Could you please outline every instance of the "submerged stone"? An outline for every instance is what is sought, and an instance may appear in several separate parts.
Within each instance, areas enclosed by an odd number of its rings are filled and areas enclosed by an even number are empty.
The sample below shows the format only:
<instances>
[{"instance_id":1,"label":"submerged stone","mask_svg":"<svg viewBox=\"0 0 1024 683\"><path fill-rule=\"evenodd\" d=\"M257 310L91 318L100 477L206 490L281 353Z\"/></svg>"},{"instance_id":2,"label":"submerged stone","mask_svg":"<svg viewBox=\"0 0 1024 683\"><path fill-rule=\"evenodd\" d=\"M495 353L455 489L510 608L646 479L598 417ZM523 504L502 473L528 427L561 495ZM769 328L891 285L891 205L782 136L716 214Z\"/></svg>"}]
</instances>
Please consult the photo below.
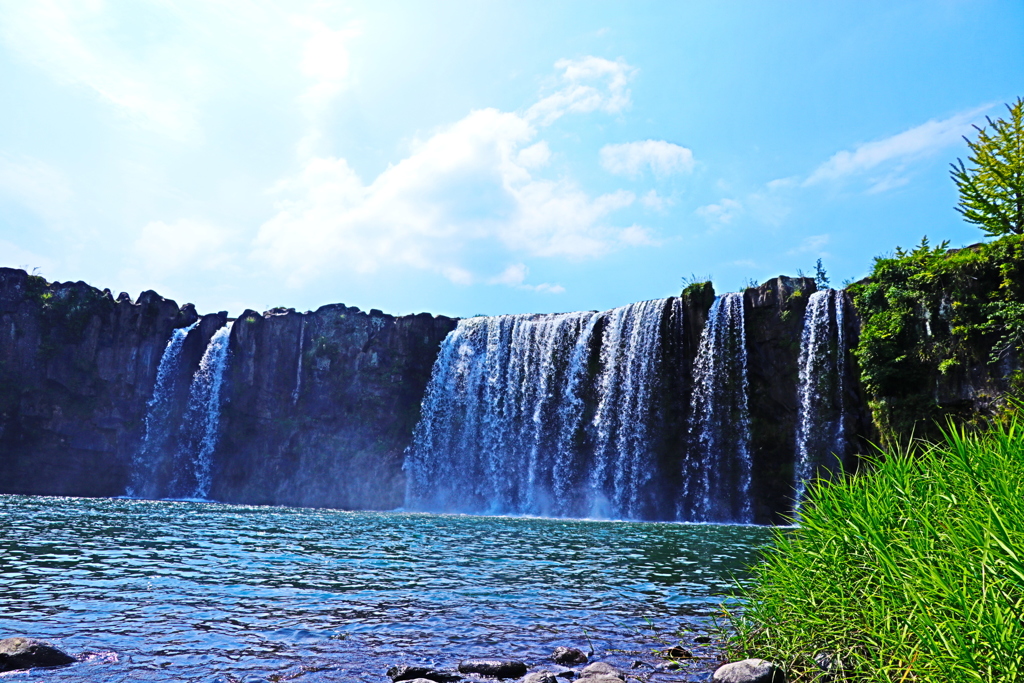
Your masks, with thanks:
<instances>
[{"instance_id":1,"label":"submerged stone","mask_svg":"<svg viewBox=\"0 0 1024 683\"><path fill-rule=\"evenodd\" d=\"M616 680L620 681L624 681L625 677L622 671L604 662L595 662L584 668L580 673L580 678L588 683L612 683Z\"/></svg>"},{"instance_id":2,"label":"submerged stone","mask_svg":"<svg viewBox=\"0 0 1024 683\"><path fill-rule=\"evenodd\" d=\"M558 646L553 652L551 657L553 661L560 665L569 666L588 662L588 655L581 650L577 648L562 646Z\"/></svg>"},{"instance_id":3,"label":"submerged stone","mask_svg":"<svg viewBox=\"0 0 1024 683\"><path fill-rule=\"evenodd\" d=\"M511 660L492 660L476 659L461 661L458 667L459 673L472 673L499 678L517 678L526 674L527 666L523 662Z\"/></svg>"},{"instance_id":4,"label":"submerged stone","mask_svg":"<svg viewBox=\"0 0 1024 683\"><path fill-rule=\"evenodd\" d=\"M463 679L457 674L428 667L400 665L390 667L385 674L394 682L410 682L425 679L437 683L450 683Z\"/></svg>"}]
</instances>

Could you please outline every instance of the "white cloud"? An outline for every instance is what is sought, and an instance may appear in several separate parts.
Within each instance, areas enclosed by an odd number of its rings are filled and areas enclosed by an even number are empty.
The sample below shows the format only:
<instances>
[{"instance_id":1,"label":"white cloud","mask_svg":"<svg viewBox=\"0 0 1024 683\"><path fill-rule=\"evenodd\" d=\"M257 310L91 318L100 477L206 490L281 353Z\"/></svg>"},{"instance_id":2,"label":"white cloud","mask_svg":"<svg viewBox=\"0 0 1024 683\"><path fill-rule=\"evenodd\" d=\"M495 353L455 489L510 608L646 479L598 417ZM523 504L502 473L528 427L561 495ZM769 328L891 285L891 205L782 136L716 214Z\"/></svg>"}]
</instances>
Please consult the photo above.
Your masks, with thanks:
<instances>
[{"instance_id":1,"label":"white cloud","mask_svg":"<svg viewBox=\"0 0 1024 683\"><path fill-rule=\"evenodd\" d=\"M646 207L655 211L663 211L668 207L673 205L674 201L669 197L664 197L658 194L656 190L652 189L640 198L640 202Z\"/></svg>"},{"instance_id":2,"label":"white cloud","mask_svg":"<svg viewBox=\"0 0 1024 683\"><path fill-rule=\"evenodd\" d=\"M233 231L207 222L184 219L169 224L162 221L153 221L143 227L132 248L133 261L126 271L145 273L147 277L158 279L171 275L200 270L221 269L234 259L234 250L229 247L235 236Z\"/></svg>"},{"instance_id":3,"label":"white cloud","mask_svg":"<svg viewBox=\"0 0 1024 683\"><path fill-rule=\"evenodd\" d=\"M487 281L490 284L499 284L509 286L514 288L546 293L557 294L565 292L565 288L559 284L543 283L535 285L526 284L525 280L528 276L529 270L526 264L518 263L509 266L499 275Z\"/></svg>"},{"instance_id":4,"label":"white cloud","mask_svg":"<svg viewBox=\"0 0 1024 683\"><path fill-rule=\"evenodd\" d=\"M744 208L740 202L727 198L723 198L719 203L702 206L697 209L696 213L713 225L717 226L726 225L730 223L739 215L743 212Z\"/></svg>"},{"instance_id":5,"label":"white cloud","mask_svg":"<svg viewBox=\"0 0 1024 683\"><path fill-rule=\"evenodd\" d=\"M692 171L694 162L691 150L675 144L660 140L647 140L635 142L605 145L600 151L601 166L614 175L639 176L648 166L657 177L664 177L675 173Z\"/></svg>"},{"instance_id":6,"label":"white cloud","mask_svg":"<svg viewBox=\"0 0 1024 683\"><path fill-rule=\"evenodd\" d=\"M620 59L615 61L590 56L575 60L564 59L557 62L554 67L562 72L558 81L560 87L557 91L534 104L527 110L525 118L540 125L549 125L567 113L589 113L597 111L613 114L619 113L631 106L631 94L627 86L637 70Z\"/></svg>"},{"instance_id":7,"label":"white cloud","mask_svg":"<svg viewBox=\"0 0 1024 683\"><path fill-rule=\"evenodd\" d=\"M831 255L824 249L830 241L830 234L822 234L809 236L802 240L798 246L788 252L790 254L794 254L810 253L819 257L826 257Z\"/></svg>"},{"instance_id":8,"label":"white cloud","mask_svg":"<svg viewBox=\"0 0 1024 683\"><path fill-rule=\"evenodd\" d=\"M31 273L38 270L38 274L45 275L54 268L54 262L50 259L25 249L11 242L4 240L0 240L0 266L19 268Z\"/></svg>"},{"instance_id":9,"label":"white cloud","mask_svg":"<svg viewBox=\"0 0 1024 683\"><path fill-rule=\"evenodd\" d=\"M625 246L652 243L649 233L638 225L619 229L608 222L612 214L635 203L635 194L621 190L593 197L568 178L546 179L533 175L552 155L546 141L536 141L538 130L556 112L610 110L630 69L625 63L587 58L574 62L558 62L570 92L584 79L599 76L606 80L603 90L588 85L598 106L568 94L556 108L548 95L543 117L534 106L524 114L487 109L476 111L414 146L412 153L366 184L342 157L310 158L298 173L274 186L277 213L260 227L254 246L254 257L285 273L293 286L333 268L368 273L386 266L405 266L436 272L459 285L488 280L487 275L472 272L468 252L482 248L527 257L594 258ZM508 271L495 277L513 278L519 271ZM532 285L556 292L557 285Z\"/></svg>"},{"instance_id":10,"label":"white cloud","mask_svg":"<svg viewBox=\"0 0 1024 683\"><path fill-rule=\"evenodd\" d=\"M192 57L188 50L179 50L170 55L157 49L140 56L118 48L118 41L109 37L112 23L106 4L102 2L75 3L56 0L34 0L30 2L6 3L0 18L0 36L5 44L23 59L42 69L58 82L86 87L137 124L179 138L187 138L195 132L197 113L195 103L181 94L194 91L203 74L202 62Z\"/></svg>"},{"instance_id":11,"label":"white cloud","mask_svg":"<svg viewBox=\"0 0 1024 683\"><path fill-rule=\"evenodd\" d=\"M989 105L958 114L940 121L932 120L890 137L856 146L852 151L846 150L838 152L812 172L803 185L812 185L827 181L836 181L869 172L884 165L896 164L895 175L902 171L902 166L909 162L929 155L960 142L961 138L972 130L971 125L979 115L991 107ZM882 181L874 180L875 192L903 184L891 171Z\"/></svg>"},{"instance_id":12,"label":"white cloud","mask_svg":"<svg viewBox=\"0 0 1024 683\"><path fill-rule=\"evenodd\" d=\"M39 160L25 157L16 158L0 154L0 194L7 194L41 217L54 221L64 217L67 211L66 205L73 195L65 176L55 168Z\"/></svg>"}]
</instances>

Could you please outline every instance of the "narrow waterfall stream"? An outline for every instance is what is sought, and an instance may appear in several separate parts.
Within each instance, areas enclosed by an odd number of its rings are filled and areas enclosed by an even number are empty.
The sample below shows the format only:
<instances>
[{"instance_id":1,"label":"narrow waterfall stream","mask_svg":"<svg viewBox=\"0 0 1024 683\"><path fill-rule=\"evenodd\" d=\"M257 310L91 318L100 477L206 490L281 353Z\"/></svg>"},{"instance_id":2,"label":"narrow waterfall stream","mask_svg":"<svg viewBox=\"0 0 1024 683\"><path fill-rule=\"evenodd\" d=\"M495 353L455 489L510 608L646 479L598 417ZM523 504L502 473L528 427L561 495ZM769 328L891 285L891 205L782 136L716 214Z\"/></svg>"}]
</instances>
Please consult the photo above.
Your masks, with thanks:
<instances>
[{"instance_id":1,"label":"narrow waterfall stream","mask_svg":"<svg viewBox=\"0 0 1024 683\"><path fill-rule=\"evenodd\" d=\"M145 419L145 432L141 446L132 461L131 478L125 494L130 497L151 497L156 494L153 488L157 484L152 475L152 459L158 457L172 437L176 425L169 424L174 386L173 382L179 368L182 347L187 336L199 323L198 319L188 327L174 329L160 360L152 396L147 403L147 411Z\"/></svg>"},{"instance_id":2,"label":"narrow waterfall stream","mask_svg":"<svg viewBox=\"0 0 1024 683\"><path fill-rule=\"evenodd\" d=\"M796 441L797 446L795 470L795 500L797 507L805 495L808 482L819 476L828 476L842 469L846 453L844 382L846 370L846 342L844 330L844 297L841 291L828 289L813 293L809 298L804 317L799 362L799 379L798 392L799 408Z\"/></svg>"},{"instance_id":3,"label":"narrow waterfall stream","mask_svg":"<svg viewBox=\"0 0 1024 683\"><path fill-rule=\"evenodd\" d=\"M464 319L444 342L423 402L422 416L406 461L408 508L425 510L476 513L637 518L651 514L646 485L656 473L647 433L660 358L662 320L671 308L669 299L643 302L600 313L582 312L553 315L512 315Z\"/></svg>"},{"instance_id":4,"label":"narrow waterfall stream","mask_svg":"<svg viewBox=\"0 0 1024 683\"><path fill-rule=\"evenodd\" d=\"M185 423L187 435L182 454L184 474L191 480L182 491L181 496L204 500L208 495L211 484L211 458L217 442L220 417L220 398L224 375L227 366L230 334L233 323L229 322L212 336L191 384Z\"/></svg>"},{"instance_id":5,"label":"narrow waterfall stream","mask_svg":"<svg viewBox=\"0 0 1024 683\"><path fill-rule=\"evenodd\" d=\"M685 465L683 497L680 504L679 519L683 521L749 523L754 521L750 495L752 478L749 389L743 293L729 293L716 298L708 314L708 319L702 334L694 369L689 456Z\"/></svg>"}]
</instances>

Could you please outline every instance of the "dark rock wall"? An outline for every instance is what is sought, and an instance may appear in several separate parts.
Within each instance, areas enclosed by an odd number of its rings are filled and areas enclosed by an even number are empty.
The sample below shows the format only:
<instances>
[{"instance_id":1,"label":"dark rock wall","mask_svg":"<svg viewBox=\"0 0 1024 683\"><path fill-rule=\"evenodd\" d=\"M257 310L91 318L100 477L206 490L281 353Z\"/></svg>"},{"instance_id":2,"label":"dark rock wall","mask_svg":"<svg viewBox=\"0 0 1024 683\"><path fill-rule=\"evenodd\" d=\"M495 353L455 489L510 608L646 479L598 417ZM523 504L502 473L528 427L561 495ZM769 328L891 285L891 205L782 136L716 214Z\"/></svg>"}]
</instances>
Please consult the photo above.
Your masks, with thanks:
<instances>
[{"instance_id":1,"label":"dark rock wall","mask_svg":"<svg viewBox=\"0 0 1024 683\"><path fill-rule=\"evenodd\" d=\"M425 314L397 318L374 310L368 314L341 304L326 306L306 315L278 308L262 315L248 310L233 325L230 348L232 354L222 415L222 437L215 460L213 497L222 501L368 509L391 509L401 506L404 496L403 455L419 417L420 404L441 342L457 321Z\"/></svg>"},{"instance_id":2,"label":"dark rock wall","mask_svg":"<svg viewBox=\"0 0 1024 683\"><path fill-rule=\"evenodd\" d=\"M0 493L105 496L123 494L128 475L128 464L142 437L146 404L152 392L158 361L173 328L193 323L198 316L191 306L182 307L151 292L144 292L134 304L124 295L115 301L108 290L100 291L81 282L52 284L19 270L0 268Z\"/></svg>"},{"instance_id":3,"label":"dark rock wall","mask_svg":"<svg viewBox=\"0 0 1024 683\"><path fill-rule=\"evenodd\" d=\"M303 314L277 309L262 315L247 310L232 328L219 443L213 462L214 486L210 497L224 501L360 508L393 508L401 505L404 489L401 460L419 413L419 405L440 343L456 321L424 314L397 318L338 305ZM191 304L182 306L146 291L135 301L81 283L50 283L22 271L4 268L0 270L0 493L96 496L124 495L144 436L147 405L152 396L159 362L173 330L200 321L184 340L171 402L170 422L180 421L187 405L189 385L212 335L227 322L226 312L199 317ZM163 450L148 458L154 477L169 478L177 442L172 437Z\"/></svg>"},{"instance_id":4,"label":"dark rock wall","mask_svg":"<svg viewBox=\"0 0 1024 683\"><path fill-rule=\"evenodd\" d=\"M419 417L420 405L440 344L458 321L426 314L396 317L337 304L302 314L290 309L243 313L232 325L218 446L214 455L212 499L230 502L390 510L403 504L404 492L403 456ZM226 312L199 317L191 305L182 306L146 291L135 301L79 283L51 283L18 270L0 268L0 493L106 496L124 494L145 432L145 417L161 356L174 329L200 322L185 339L175 381L170 421L181 420L187 403L189 383L213 334L228 322ZM815 284L811 279L779 277L744 292L747 338L756 521L779 522L790 512L797 413L798 361L804 309ZM689 447L692 364L715 292L708 283L667 301L662 331L663 353L653 436L662 477L655 484L660 507L668 509L681 484L681 464ZM997 391L988 371L968 369L937 381L936 392L951 402L970 402ZM848 386L850 453L865 452L872 420L857 382L857 368L850 354ZM859 321L849 305L846 334L851 348L855 345ZM160 462L173 463L173 439Z\"/></svg>"}]
</instances>

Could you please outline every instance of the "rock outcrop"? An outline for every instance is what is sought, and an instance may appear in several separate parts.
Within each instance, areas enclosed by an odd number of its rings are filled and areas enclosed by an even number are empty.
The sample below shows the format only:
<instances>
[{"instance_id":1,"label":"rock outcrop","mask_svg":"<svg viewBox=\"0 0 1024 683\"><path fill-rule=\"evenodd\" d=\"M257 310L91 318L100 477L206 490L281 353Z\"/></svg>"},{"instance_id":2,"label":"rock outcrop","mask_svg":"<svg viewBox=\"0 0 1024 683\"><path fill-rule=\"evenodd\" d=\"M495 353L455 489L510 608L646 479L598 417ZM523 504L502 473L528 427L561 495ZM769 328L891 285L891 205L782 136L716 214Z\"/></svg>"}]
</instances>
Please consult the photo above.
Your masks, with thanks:
<instances>
[{"instance_id":1,"label":"rock outcrop","mask_svg":"<svg viewBox=\"0 0 1024 683\"><path fill-rule=\"evenodd\" d=\"M169 476L179 444L177 434L186 411L190 381L213 334L228 322L226 313L199 316L191 304L181 306L150 291L133 300L126 294L113 296L83 283L51 283L20 270L1 268L0 273L0 493L93 496L125 495L135 467L154 477ZM440 342L457 321L427 314L399 317L334 305L304 314L278 309L262 314L247 310L231 329L230 368L222 392L223 408L213 461L211 498L223 501L374 509L399 507L404 493L402 457L419 414L419 405ZM143 462L136 462L146 431L147 403L151 400L160 360L173 331L199 322L184 339L164 415L170 433Z\"/></svg>"},{"instance_id":2,"label":"rock outcrop","mask_svg":"<svg viewBox=\"0 0 1024 683\"><path fill-rule=\"evenodd\" d=\"M0 672L51 667L63 666L76 662L74 658L54 647L35 639L20 637L0 639Z\"/></svg>"}]
</instances>

